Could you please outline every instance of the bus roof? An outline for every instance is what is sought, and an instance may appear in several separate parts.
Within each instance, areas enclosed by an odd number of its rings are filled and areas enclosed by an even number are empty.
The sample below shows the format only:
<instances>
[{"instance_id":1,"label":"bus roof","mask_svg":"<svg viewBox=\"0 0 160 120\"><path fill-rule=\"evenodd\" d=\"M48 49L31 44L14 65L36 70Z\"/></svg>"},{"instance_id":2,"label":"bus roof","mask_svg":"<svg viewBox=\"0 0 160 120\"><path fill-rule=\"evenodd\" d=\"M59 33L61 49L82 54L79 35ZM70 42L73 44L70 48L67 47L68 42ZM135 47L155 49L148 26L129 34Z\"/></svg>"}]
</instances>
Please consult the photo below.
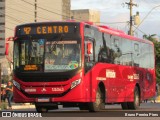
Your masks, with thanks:
<instances>
[{"instance_id":1,"label":"bus roof","mask_svg":"<svg viewBox=\"0 0 160 120\"><path fill-rule=\"evenodd\" d=\"M152 42L146 39L143 39L139 38L129 35L128 35L125 33L123 31L114 29L107 26L98 26L99 31L103 32L117 36L128 39L132 40L146 43L150 44L154 44Z\"/></svg>"},{"instance_id":2,"label":"bus roof","mask_svg":"<svg viewBox=\"0 0 160 120\"><path fill-rule=\"evenodd\" d=\"M99 25L95 25L91 22L85 22L85 24L88 24L94 27L98 28L99 31L102 32L110 34L121 37L122 38L124 38L135 41L142 42L146 43L151 44L153 45L154 44L150 41L146 39L143 39L129 35L127 35L124 31L112 28L108 26L102 25L97 26Z\"/></svg>"},{"instance_id":3,"label":"bus roof","mask_svg":"<svg viewBox=\"0 0 160 120\"><path fill-rule=\"evenodd\" d=\"M146 43L151 44L153 45L154 44L150 41L146 39L145 40L143 39L128 35L123 31L109 27L109 26L100 25L96 25L92 22L78 22L74 20L70 20L66 21L55 21L41 22L31 23L27 23L15 26L17 27L29 25L43 24L56 23L80 23L84 24L88 25L87 24L96 28L101 32L107 33L110 34L121 37L121 38L125 38L131 40L142 42Z\"/></svg>"}]
</instances>

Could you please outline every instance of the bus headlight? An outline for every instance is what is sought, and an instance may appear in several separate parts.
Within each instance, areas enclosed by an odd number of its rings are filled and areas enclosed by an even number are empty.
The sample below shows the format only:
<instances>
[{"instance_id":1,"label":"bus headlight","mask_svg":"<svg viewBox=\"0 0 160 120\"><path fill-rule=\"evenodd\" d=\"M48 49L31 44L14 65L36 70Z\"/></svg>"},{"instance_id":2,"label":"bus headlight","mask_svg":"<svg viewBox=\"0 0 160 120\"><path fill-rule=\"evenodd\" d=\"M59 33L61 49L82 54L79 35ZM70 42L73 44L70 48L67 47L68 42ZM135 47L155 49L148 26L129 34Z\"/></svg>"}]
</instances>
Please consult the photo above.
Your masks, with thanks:
<instances>
[{"instance_id":1,"label":"bus headlight","mask_svg":"<svg viewBox=\"0 0 160 120\"><path fill-rule=\"evenodd\" d=\"M20 84L14 80L13 81L13 85L20 90Z\"/></svg>"},{"instance_id":2,"label":"bus headlight","mask_svg":"<svg viewBox=\"0 0 160 120\"><path fill-rule=\"evenodd\" d=\"M73 81L71 85L71 89L72 89L81 83L81 79L79 79L74 81Z\"/></svg>"}]
</instances>

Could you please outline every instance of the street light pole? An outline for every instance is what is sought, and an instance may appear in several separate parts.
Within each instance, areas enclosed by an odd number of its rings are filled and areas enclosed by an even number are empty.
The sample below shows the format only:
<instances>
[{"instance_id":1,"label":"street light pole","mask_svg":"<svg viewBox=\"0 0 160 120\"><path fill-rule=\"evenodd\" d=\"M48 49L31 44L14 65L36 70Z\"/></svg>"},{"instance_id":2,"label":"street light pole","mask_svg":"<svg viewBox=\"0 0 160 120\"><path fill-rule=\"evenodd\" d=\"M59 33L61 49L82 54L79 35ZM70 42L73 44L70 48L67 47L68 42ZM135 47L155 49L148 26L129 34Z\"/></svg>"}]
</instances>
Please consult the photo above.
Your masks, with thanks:
<instances>
[{"instance_id":1,"label":"street light pole","mask_svg":"<svg viewBox=\"0 0 160 120\"><path fill-rule=\"evenodd\" d=\"M144 21L150 14L153 10L159 7L160 7L160 5L153 7L143 19L140 23L135 29L134 31L138 29L138 28Z\"/></svg>"}]
</instances>

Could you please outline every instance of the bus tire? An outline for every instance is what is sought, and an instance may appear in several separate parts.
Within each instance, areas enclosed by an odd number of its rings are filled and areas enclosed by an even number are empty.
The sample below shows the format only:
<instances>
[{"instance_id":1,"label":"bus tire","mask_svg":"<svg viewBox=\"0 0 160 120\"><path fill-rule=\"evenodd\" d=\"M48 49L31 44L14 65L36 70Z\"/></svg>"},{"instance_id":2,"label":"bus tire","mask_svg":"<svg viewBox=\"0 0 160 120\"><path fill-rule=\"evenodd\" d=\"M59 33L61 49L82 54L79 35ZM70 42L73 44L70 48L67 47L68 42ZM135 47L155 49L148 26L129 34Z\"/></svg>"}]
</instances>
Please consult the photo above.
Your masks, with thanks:
<instances>
[{"instance_id":1,"label":"bus tire","mask_svg":"<svg viewBox=\"0 0 160 120\"><path fill-rule=\"evenodd\" d=\"M134 101L132 102L128 102L128 109L130 109L135 110L139 108L140 104L140 92L137 86L136 86L134 90Z\"/></svg>"},{"instance_id":2,"label":"bus tire","mask_svg":"<svg viewBox=\"0 0 160 120\"><path fill-rule=\"evenodd\" d=\"M122 104L121 102L121 106L123 110L127 110L128 108L128 103L127 102L123 102Z\"/></svg>"},{"instance_id":3,"label":"bus tire","mask_svg":"<svg viewBox=\"0 0 160 120\"><path fill-rule=\"evenodd\" d=\"M88 110L87 106L80 105L79 108L81 110Z\"/></svg>"},{"instance_id":4,"label":"bus tire","mask_svg":"<svg viewBox=\"0 0 160 120\"><path fill-rule=\"evenodd\" d=\"M99 88L98 89L96 93L96 98L95 102L93 102L89 103L89 110L90 112L94 112L99 111L105 108L105 101L104 103L105 99L104 101L104 96L102 92L101 92Z\"/></svg>"},{"instance_id":5,"label":"bus tire","mask_svg":"<svg viewBox=\"0 0 160 120\"><path fill-rule=\"evenodd\" d=\"M37 105L35 105L36 109L37 112L40 113L47 113L48 111L49 110L45 107Z\"/></svg>"},{"instance_id":6,"label":"bus tire","mask_svg":"<svg viewBox=\"0 0 160 120\"><path fill-rule=\"evenodd\" d=\"M86 103L82 103L80 104L79 105L79 109L82 110L88 110L88 104Z\"/></svg>"}]
</instances>

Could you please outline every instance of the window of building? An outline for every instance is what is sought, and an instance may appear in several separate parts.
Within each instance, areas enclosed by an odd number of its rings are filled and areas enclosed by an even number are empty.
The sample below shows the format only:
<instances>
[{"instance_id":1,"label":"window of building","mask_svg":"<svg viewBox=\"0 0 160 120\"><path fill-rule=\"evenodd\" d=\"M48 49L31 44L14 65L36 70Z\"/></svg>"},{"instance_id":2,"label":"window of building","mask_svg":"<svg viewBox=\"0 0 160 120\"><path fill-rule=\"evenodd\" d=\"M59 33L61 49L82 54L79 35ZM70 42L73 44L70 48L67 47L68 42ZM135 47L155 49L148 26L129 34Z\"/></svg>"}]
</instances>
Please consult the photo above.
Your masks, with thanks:
<instances>
[{"instance_id":1,"label":"window of building","mask_svg":"<svg viewBox=\"0 0 160 120\"><path fill-rule=\"evenodd\" d=\"M4 45L0 45L0 48L4 48Z\"/></svg>"},{"instance_id":2,"label":"window of building","mask_svg":"<svg viewBox=\"0 0 160 120\"><path fill-rule=\"evenodd\" d=\"M4 10L6 8L4 7L0 7L0 10Z\"/></svg>"},{"instance_id":3,"label":"window of building","mask_svg":"<svg viewBox=\"0 0 160 120\"><path fill-rule=\"evenodd\" d=\"M5 15L0 15L0 17L5 17Z\"/></svg>"},{"instance_id":4,"label":"window of building","mask_svg":"<svg viewBox=\"0 0 160 120\"><path fill-rule=\"evenodd\" d=\"M0 33L5 33L5 30L0 30Z\"/></svg>"},{"instance_id":5,"label":"window of building","mask_svg":"<svg viewBox=\"0 0 160 120\"><path fill-rule=\"evenodd\" d=\"M5 25L5 23L0 23L0 25Z\"/></svg>"},{"instance_id":6,"label":"window of building","mask_svg":"<svg viewBox=\"0 0 160 120\"><path fill-rule=\"evenodd\" d=\"M0 40L5 40L5 38L0 38Z\"/></svg>"},{"instance_id":7,"label":"window of building","mask_svg":"<svg viewBox=\"0 0 160 120\"><path fill-rule=\"evenodd\" d=\"M0 56L4 56L4 53L0 53Z\"/></svg>"}]
</instances>

